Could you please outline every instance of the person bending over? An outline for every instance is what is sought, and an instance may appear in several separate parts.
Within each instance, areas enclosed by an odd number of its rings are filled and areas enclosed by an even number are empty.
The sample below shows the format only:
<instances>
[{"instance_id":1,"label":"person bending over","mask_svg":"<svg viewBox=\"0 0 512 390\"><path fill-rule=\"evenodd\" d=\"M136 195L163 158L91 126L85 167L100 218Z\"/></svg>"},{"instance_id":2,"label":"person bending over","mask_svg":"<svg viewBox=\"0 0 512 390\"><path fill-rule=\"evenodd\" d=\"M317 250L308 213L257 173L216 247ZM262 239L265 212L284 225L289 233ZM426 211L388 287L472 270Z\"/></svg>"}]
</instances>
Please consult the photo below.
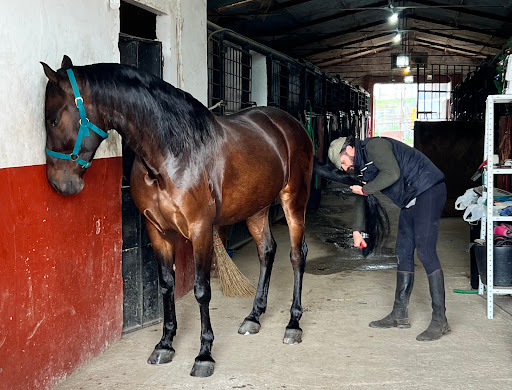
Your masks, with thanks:
<instances>
[{"instance_id":1,"label":"person bending over","mask_svg":"<svg viewBox=\"0 0 512 390\"><path fill-rule=\"evenodd\" d=\"M408 318L408 305L414 282L414 254L415 250L427 273L432 304L432 319L427 329L416 337L420 341L430 341L438 339L450 331L445 312L445 292L443 272L436 249L441 213L447 197L444 174L422 153L396 140L383 137L368 138L363 141L348 137L341 137L331 142L328 152L329 160L339 169L357 174L364 184L363 186L356 185L349 187L354 194L365 196L379 191L391 199L400 209L397 237L395 252L398 260L395 299L391 313L382 319L370 322L369 326L373 328L410 328L410 322ZM359 201L360 205L356 207L356 222L353 230L354 246L358 247L366 245L361 232L364 226L363 203Z\"/></svg>"}]
</instances>

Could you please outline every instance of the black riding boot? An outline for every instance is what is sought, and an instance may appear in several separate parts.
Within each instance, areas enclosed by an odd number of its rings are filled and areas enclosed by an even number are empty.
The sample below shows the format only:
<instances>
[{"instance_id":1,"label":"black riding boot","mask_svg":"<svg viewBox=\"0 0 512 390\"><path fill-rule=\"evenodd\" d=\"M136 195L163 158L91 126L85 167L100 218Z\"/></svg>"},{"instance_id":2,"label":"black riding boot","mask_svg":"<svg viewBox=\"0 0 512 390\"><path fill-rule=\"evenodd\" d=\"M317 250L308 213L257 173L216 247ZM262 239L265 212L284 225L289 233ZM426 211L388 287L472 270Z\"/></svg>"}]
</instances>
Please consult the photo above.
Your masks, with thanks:
<instances>
[{"instance_id":1,"label":"black riding boot","mask_svg":"<svg viewBox=\"0 0 512 390\"><path fill-rule=\"evenodd\" d=\"M370 322L369 326L373 328L389 328L393 327L404 328L410 328L411 326L408 317L408 305L414 282L414 273L412 272L397 271L397 282L396 286L395 299L392 312L387 316L380 320Z\"/></svg>"},{"instance_id":2,"label":"black riding boot","mask_svg":"<svg viewBox=\"0 0 512 390\"><path fill-rule=\"evenodd\" d=\"M443 271L439 269L428 275L428 278L433 311L431 323L427 329L415 338L419 341L431 341L436 340L451 331L445 315L445 292Z\"/></svg>"}]
</instances>

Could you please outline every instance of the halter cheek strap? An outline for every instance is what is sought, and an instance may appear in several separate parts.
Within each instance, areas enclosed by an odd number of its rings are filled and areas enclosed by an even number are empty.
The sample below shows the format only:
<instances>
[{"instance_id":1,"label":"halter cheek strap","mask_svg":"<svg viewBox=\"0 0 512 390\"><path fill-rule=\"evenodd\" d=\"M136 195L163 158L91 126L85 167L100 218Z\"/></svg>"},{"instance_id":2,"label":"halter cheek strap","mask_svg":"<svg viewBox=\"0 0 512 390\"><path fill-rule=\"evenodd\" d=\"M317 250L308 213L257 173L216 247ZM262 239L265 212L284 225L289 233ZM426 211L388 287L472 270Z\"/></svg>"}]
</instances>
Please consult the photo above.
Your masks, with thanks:
<instances>
[{"instance_id":1,"label":"halter cheek strap","mask_svg":"<svg viewBox=\"0 0 512 390\"><path fill-rule=\"evenodd\" d=\"M67 72L73 91L75 98L75 103L78 109L80 117L79 121L80 125L78 134L72 154L67 154L56 152L46 148L46 153L53 157L65 160L73 160L84 168L90 167L92 163L84 160L79 157L79 154L83 138L89 136L91 130L98 134L104 139L108 138L108 133L102 130L88 120L83 103L83 99L80 95L77 83L73 71L69 68Z\"/></svg>"}]
</instances>

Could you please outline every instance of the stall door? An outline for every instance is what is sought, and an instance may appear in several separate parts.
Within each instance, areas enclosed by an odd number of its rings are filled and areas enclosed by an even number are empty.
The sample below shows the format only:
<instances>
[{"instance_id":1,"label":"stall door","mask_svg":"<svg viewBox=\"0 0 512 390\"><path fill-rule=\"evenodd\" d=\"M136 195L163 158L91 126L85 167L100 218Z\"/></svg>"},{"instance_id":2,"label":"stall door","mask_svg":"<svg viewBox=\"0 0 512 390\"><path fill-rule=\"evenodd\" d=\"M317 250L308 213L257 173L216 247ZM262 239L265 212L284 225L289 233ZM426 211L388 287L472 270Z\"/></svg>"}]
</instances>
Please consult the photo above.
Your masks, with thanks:
<instances>
[{"instance_id":1,"label":"stall door","mask_svg":"<svg viewBox=\"0 0 512 390\"><path fill-rule=\"evenodd\" d=\"M135 207L130 192L130 175L134 157L133 151L123 143L123 169L122 192L122 226L123 244L122 265L124 294L123 309L123 332L129 332L153 324L161 320L162 316L162 305L158 290L158 277L157 264L154 258L153 251L145 227L144 219ZM120 34L119 44L121 63L131 65L156 75L162 78L162 47L160 41L148 40Z\"/></svg>"}]
</instances>

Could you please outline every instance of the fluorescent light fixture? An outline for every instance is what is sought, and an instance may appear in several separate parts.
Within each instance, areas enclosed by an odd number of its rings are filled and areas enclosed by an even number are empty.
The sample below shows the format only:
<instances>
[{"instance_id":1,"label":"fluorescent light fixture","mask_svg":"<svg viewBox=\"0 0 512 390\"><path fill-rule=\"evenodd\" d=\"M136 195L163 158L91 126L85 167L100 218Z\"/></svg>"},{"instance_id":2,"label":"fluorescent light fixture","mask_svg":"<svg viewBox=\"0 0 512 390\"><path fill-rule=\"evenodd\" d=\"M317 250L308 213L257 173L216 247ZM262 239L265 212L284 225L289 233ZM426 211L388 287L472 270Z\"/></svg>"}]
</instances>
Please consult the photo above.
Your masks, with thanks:
<instances>
[{"instance_id":1,"label":"fluorescent light fixture","mask_svg":"<svg viewBox=\"0 0 512 390\"><path fill-rule=\"evenodd\" d=\"M414 79L413 75L406 75L408 76L404 76L404 83L409 83L407 84L413 83Z\"/></svg>"},{"instance_id":2,"label":"fluorescent light fixture","mask_svg":"<svg viewBox=\"0 0 512 390\"><path fill-rule=\"evenodd\" d=\"M393 40L392 38L393 43L398 44L401 40L401 35L402 34L398 33L393 37Z\"/></svg>"},{"instance_id":3,"label":"fluorescent light fixture","mask_svg":"<svg viewBox=\"0 0 512 390\"><path fill-rule=\"evenodd\" d=\"M409 66L409 58L408 56L404 54L401 54L397 56L396 61L396 66L400 68L405 68Z\"/></svg>"},{"instance_id":4,"label":"fluorescent light fixture","mask_svg":"<svg viewBox=\"0 0 512 390\"><path fill-rule=\"evenodd\" d=\"M391 16L388 18L388 22L391 24L397 24L398 20L398 13L393 12Z\"/></svg>"}]
</instances>

